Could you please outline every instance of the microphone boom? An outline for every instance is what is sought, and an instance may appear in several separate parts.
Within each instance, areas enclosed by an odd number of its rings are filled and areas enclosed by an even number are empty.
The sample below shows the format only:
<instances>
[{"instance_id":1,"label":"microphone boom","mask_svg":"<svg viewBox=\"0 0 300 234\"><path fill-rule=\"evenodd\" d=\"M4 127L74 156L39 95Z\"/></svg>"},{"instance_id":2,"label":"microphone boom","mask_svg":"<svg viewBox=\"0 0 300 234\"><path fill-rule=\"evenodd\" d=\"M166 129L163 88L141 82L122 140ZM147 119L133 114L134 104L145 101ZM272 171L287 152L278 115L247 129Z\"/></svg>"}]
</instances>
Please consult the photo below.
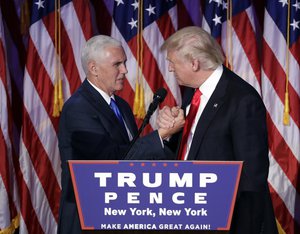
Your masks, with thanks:
<instances>
[{"instance_id":1,"label":"microphone boom","mask_svg":"<svg viewBox=\"0 0 300 234\"><path fill-rule=\"evenodd\" d=\"M154 111L156 110L159 104L159 103L163 102L167 94L167 90L163 88L159 88L155 93L153 97L153 101L152 102L149 106L147 113L140 128L139 129L137 134L133 139L125 155L125 159L131 159L127 157L130 150L134 144L145 127L149 122L149 120Z\"/></svg>"}]
</instances>

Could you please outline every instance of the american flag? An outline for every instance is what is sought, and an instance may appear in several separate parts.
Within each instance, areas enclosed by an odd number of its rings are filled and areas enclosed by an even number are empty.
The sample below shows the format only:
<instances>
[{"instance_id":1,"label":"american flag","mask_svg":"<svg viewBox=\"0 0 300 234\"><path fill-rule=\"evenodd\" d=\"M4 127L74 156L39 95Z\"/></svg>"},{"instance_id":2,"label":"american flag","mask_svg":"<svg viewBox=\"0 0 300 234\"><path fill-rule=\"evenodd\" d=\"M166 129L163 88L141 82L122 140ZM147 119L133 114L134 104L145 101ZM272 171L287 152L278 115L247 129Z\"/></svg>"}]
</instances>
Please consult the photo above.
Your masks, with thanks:
<instances>
[{"instance_id":1,"label":"american flag","mask_svg":"<svg viewBox=\"0 0 300 234\"><path fill-rule=\"evenodd\" d=\"M55 15L54 11L55 7L54 0L35 0L32 5L28 44L27 59L24 75L23 116L19 160L18 164L21 176L20 191L21 199L20 214L21 212L20 233L56 233L58 218L59 198L61 190L60 180L61 172L57 138L58 124L59 118L52 116L53 110L53 98L56 80L56 72L55 59L57 54L55 44ZM121 94L129 103L133 104L135 75L134 73L137 68L137 64L135 59L136 53L133 33L131 39L122 34L120 27L128 27L129 25L119 25L115 23L117 14L113 14L113 2L116 4L115 11L123 10L133 13L131 4L136 4L135 1L124 1L127 8L117 9L123 1L92 1L92 6L89 1L75 0L60 0L61 36L61 61L59 65L62 75L63 96L65 100L76 90L85 77L80 62L80 50L84 44L92 35L92 21L95 31L97 31L97 19L109 12L112 28L112 35L123 42L128 58L128 82ZM159 47L166 38L180 26L182 27L195 22L199 23L200 5L199 1L184 0L177 3L170 1L144 1L145 11L144 19L146 23L143 30L144 58L145 63L143 73L146 107L152 99L153 93L158 88L163 86L169 90L169 96L166 103L173 104L180 103L180 96L179 89L166 71L165 56L159 55ZM178 20L177 15L181 15L184 20ZM100 25L109 23L100 21ZM153 120L152 127L156 127ZM165 66L157 66L161 63ZM102 6L98 10L97 6Z\"/></svg>"},{"instance_id":2,"label":"american flag","mask_svg":"<svg viewBox=\"0 0 300 234\"><path fill-rule=\"evenodd\" d=\"M203 28L212 34L221 44L229 67L252 85L262 96L268 112L267 120L269 135L269 148L270 170L268 179L278 226L280 233L299 233L300 216L299 177L299 164L300 158L299 139L299 120L300 112L299 101L300 85L299 58L300 44L299 37L300 3L291 0L290 36L289 69L289 93L291 122L291 126L284 126L283 121L285 86L287 61L286 54L287 0L269 1L267 3L264 21L263 56L261 65L258 51L259 45L257 41L259 34L256 24L256 18L253 6L249 0L242 1L234 0L230 1L210 0L206 2L203 23ZM282 7L286 7L285 12Z\"/></svg>"},{"instance_id":3,"label":"american flag","mask_svg":"<svg viewBox=\"0 0 300 234\"><path fill-rule=\"evenodd\" d=\"M181 20L190 17L196 20L200 18L200 5L199 1L194 1L193 10L189 9L191 1L180 1L178 2L170 0L160 1L162 0L146 0L142 1L143 5L139 5L138 0L116 0L112 13L112 28L111 35L121 41L123 45L128 58L127 63L128 70L127 79L128 83L124 86L126 91L120 92L120 95L129 102L134 110L134 103L135 83L137 79L137 66L141 71L142 75L141 82L145 94L144 97L145 109L146 111L153 97L153 94L158 88L163 87L169 92L163 104L172 106L181 104L181 97L180 90L174 77L167 69L166 54L162 54L159 49L163 42L167 38L180 27L195 23L189 22L181 22ZM138 56L137 35L139 24L142 24L142 45L143 49L141 57L143 58L143 66L139 65L137 60ZM150 121L151 129L156 129L156 123L155 121L157 112L156 111ZM142 18L138 16L138 9L142 7Z\"/></svg>"},{"instance_id":4,"label":"american flag","mask_svg":"<svg viewBox=\"0 0 300 234\"><path fill-rule=\"evenodd\" d=\"M7 180L2 178L12 178L11 183L17 178L19 187L21 223L19 233L56 233L60 188L60 162L56 137L58 118L52 117L55 80L55 51L54 0L33 0L32 5L32 16L28 42L27 61L25 69L24 83L14 66L22 66L23 58L22 38L17 39L16 34L11 35L12 42L7 43L10 37L4 39L2 25L0 32L1 49L0 54L0 88L1 104L0 121L1 125L0 150L0 184L1 202L3 197L13 197L0 204L0 212L7 208L11 211L0 217L0 229L5 228L16 215L19 208L16 190L7 189ZM259 38L254 10L249 0L240 1L232 0L232 14L227 14L228 2L220 0L210 0L205 2L204 28L212 33L220 42L227 57L228 66L255 87L262 96L268 111L270 154L270 171L269 182L277 219L283 233L300 233L299 167L300 154L299 145L299 94L300 90L299 79L299 16L300 12L298 0L292 0L290 4L291 15L288 23L287 18L287 0L279 0L267 2L264 32L264 39ZM127 54L128 80L121 95L133 106L137 73L137 37L135 23L137 19L136 0L61 0L61 63L63 95L65 100L75 91L85 77L80 64L80 50L85 41L94 34L109 34L121 40ZM201 25L200 0L143 0L143 16L144 20L142 37L143 49L143 57L142 82L145 93L145 108L146 110L157 88L164 87L169 91L167 99L162 105L180 104L180 93L174 78L168 72L164 54L160 54L159 47L167 37L178 29L188 25ZM19 126L20 111L12 100L24 92L22 134L19 154L16 146L11 146L16 134L9 131L12 125L15 132ZM289 77L288 84L290 112L290 126L283 125L283 118L285 87L287 64ZM286 47L287 35L285 27L290 24L289 59L286 61ZM263 63L259 62L257 38L263 45ZM16 19L7 17L8 30L16 29L17 25L12 23ZM0 1L0 6L7 4L19 4L25 0ZM147 132L156 127L152 119ZM6 8L3 12L9 16L15 16ZM21 53L16 61L15 49ZM9 73L5 64L8 59ZM13 42L17 44L16 48L12 49ZM228 27L228 22L227 17L232 21ZM14 115L12 120L11 111Z\"/></svg>"},{"instance_id":5,"label":"american flag","mask_svg":"<svg viewBox=\"0 0 300 234\"><path fill-rule=\"evenodd\" d=\"M269 133L269 143L270 149L269 153L270 163L269 183L276 216L282 231L293 234L300 233L300 185L299 181L300 175L300 109L300 8L300 2L297 0L277 0L275 1L267 1L265 11L264 22L263 45L262 76L262 89L263 99L268 112L267 120ZM290 123L289 125L283 125L283 117L285 102L285 96L286 90L288 90Z\"/></svg>"},{"instance_id":6,"label":"american flag","mask_svg":"<svg viewBox=\"0 0 300 234\"><path fill-rule=\"evenodd\" d=\"M16 175L14 169L14 159L16 159L16 152L14 148L13 131L12 101L12 91L9 70L7 64L7 54L3 21L2 17L1 8L0 9L0 79L0 97L1 101L0 112L0 179L0 195L1 199L0 204L0 230L9 230L9 228L14 229L14 225L18 223L19 198Z\"/></svg>"},{"instance_id":7,"label":"american flag","mask_svg":"<svg viewBox=\"0 0 300 234\"><path fill-rule=\"evenodd\" d=\"M231 2L231 7L227 1L217 0L206 0L203 22L203 28L211 34L221 45L226 58L226 65L252 85L260 94L261 69L259 59L258 48L256 38L256 22L254 10L250 0L241 1L237 0L228 1Z\"/></svg>"},{"instance_id":8,"label":"american flag","mask_svg":"<svg viewBox=\"0 0 300 234\"><path fill-rule=\"evenodd\" d=\"M51 0L38 0L33 2L31 14L31 22L29 32L29 37L27 59L24 75L23 119L22 126L19 161L23 182L20 187L21 201L21 216L20 233L56 233L61 185L61 171L57 137L58 125L59 118L53 116L53 103L54 87L56 80L56 69L61 69L63 93L64 98L67 99L78 87L85 77L80 61L80 50L92 33L89 6L88 1L78 0L68 0L60 1L61 45L61 61L57 67L55 65L57 50L55 47L55 1Z\"/></svg>"}]
</instances>

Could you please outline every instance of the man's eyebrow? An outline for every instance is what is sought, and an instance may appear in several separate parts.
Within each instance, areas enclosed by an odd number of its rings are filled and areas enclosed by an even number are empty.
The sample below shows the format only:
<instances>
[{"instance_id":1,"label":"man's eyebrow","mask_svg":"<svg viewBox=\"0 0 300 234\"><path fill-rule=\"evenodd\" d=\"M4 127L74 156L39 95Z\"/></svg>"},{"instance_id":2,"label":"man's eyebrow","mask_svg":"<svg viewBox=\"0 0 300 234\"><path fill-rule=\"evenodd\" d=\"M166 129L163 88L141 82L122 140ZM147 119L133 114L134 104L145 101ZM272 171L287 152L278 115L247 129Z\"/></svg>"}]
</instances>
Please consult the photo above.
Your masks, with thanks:
<instances>
[{"instance_id":1,"label":"man's eyebrow","mask_svg":"<svg viewBox=\"0 0 300 234\"><path fill-rule=\"evenodd\" d=\"M118 65L124 63L126 63L127 59L125 60L118 60L114 62L113 61L113 65Z\"/></svg>"}]
</instances>

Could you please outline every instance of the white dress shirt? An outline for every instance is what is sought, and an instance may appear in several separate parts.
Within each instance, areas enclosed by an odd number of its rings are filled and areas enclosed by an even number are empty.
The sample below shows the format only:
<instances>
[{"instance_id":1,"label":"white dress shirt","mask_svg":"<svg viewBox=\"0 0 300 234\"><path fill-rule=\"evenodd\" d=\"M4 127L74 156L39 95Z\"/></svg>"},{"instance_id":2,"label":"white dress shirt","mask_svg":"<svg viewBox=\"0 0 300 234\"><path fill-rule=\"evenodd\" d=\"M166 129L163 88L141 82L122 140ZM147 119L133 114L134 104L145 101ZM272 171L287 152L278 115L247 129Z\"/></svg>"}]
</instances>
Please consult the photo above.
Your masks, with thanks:
<instances>
[{"instance_id":1,"label":"white dress shirt","mask_svg":"<svg viewBox=\"0 0 300 234\"><path fill-rule=\"evenodd\" d=\"M88 80L88 81L100 94L110 107L111 98L113 98L115 101L115 98L113 94L111 97L105 92L97 87ZM125 125L128 136L130 141L134 138L133 137L128 127L127 126L126 122L124 120L123 115L122 117L123 121Z\"/></svg>"},{"instance_id":2,"label":"white dress shirt","mask_svg":"<svg viewBox=\"0 0 300 234\"><path fill-rule=\"evenodd\" d=\"M200 105L197 112L196 116L194 120L188 137L186 153L185 152L184 160L187 160L188 154L189 153L192 141L195 131L197 124L204 109L209 100L217 85L220 79L223 72L223 66L221 65L217 67L217 68L208 78L199 88L202 94L201 97ZM188 113L190 108L189 104L186 109L186 117Z\"/></svg>"}]
</instances>

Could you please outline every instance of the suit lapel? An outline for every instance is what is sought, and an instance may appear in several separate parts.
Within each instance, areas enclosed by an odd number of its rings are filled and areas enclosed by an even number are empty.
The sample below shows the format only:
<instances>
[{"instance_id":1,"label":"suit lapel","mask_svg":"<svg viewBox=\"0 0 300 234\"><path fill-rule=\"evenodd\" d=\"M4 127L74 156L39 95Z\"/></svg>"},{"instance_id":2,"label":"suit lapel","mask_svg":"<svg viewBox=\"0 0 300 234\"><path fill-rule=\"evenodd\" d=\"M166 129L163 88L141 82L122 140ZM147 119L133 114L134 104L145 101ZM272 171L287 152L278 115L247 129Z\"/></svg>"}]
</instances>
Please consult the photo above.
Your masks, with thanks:
<instances>
[{"instance_id":1,"label":"suit lapel","mask_svg":"<svg viewBox=\"0 0 300 234\"><path fill-rule=\"evenodd\" d=\"M102 96L92 87L86 79L82 84L82 94L89 102L95 109L99 114L98 117L103 123L104 121L103 127L107 128L107 132L111 132L111 126L119 125L118 130L120 134L119 134L125 141L129 141L127 133L123 127L118 120L114 113L109 106ZM107 122L109 124L104 124ZM119 136L115 136L113 137L117 137Z\"/></svg>"},{"instance_id":2,"label":"suit lapel","mask_svg":"<svg viewBox=\"0 0 300 234\"><path fill-rule=\"evenodd\" d=\"M129 130L133 138L137 133L137 128L135 122L135 120L130 109L124 104L123 105L124 100L123 102L117 95L115 95L116 101L120 110L123 115L123 117L127 127Z\"/></svg>"},{"instance_id":3,"label":"suit lapel","mask_svg":"<svg viewBox=\"0 0 300 234\"><path fill-rule=\"evenodd\" d=\"M201 115L196 127L188 157L188 160L195 160L197 156L197 153L201 145L203 138L205 135L206 131L217 112L221 107L223 104L225 100L225 91L227 87L228 83L228 78L224 75L225 67L224 70L219 82L218 83L213 93L205 107Z\"/></svg>"}]
</instances>

